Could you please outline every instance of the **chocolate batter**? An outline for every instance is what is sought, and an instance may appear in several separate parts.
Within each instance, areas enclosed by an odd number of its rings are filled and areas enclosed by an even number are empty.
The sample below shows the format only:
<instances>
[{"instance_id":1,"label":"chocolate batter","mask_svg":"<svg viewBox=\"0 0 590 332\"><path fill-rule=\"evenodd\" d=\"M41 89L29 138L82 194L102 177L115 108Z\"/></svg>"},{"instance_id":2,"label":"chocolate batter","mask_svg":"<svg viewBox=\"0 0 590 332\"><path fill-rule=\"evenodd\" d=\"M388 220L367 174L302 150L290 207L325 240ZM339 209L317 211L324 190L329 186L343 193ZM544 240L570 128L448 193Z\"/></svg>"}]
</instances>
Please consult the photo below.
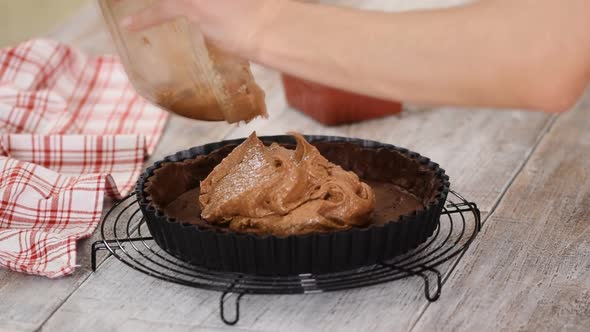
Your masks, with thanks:
<instances>
[{"instance_id":1,"label":"chocolate batter","mask_svg":"<svg viewBox=\"0 0 590 332\"><path fill-rule=\"evenodd\" d=\"M193 80L191 75L187 81L179 81L170 86L162 86L155 91L154 101L167 110L185 117L202 120L213 121L225 120L230 123L242 121L248 122L258 116L267 117L264 92L255 82L251 72L249 62L238 59L221 50L212 44L205 42L208 52L207 56L200 58L206 65L199 67L199 72L195 74L199 79Z\"/></svg>"},{"instance_id":2,"label":"chocolate batter","mask_svg":"<svg viewBox=\"0 0 590 332\"><path fill-rule=\"evenodd\" d=\"M344 230L356 226L364 226L368 224L373 211L375 202L373 192L368 185L360 181L355 173L346 171L325 159L315 147L310 144L299 134L294 134L297 144L296 150L291 150L276 144L267 147L258 139L254 133L222 161L200 185L201 189L199 200L202 210L201 216L210 223L218 225L227 225L232 231L286 236L296 234L305 234L320 231Z\"/></svg>"}]
</instances>

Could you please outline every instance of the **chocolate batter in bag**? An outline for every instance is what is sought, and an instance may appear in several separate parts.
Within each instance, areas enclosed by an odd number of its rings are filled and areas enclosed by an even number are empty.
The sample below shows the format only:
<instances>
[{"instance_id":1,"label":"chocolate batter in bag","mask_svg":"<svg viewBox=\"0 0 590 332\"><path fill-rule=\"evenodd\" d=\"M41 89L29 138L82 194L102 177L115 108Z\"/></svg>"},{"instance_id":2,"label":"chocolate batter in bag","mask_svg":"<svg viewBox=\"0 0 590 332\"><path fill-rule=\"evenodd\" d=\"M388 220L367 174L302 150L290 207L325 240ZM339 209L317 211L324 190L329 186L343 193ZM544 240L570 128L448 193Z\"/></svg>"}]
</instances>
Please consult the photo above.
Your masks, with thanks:
<instances>
[{"instance_id":1,"label":"chocolate batter in bag","mask_svg":"<svg viewBox=\"0 0 590 332\"><path fill-rule=\"evenodd\" d=\"M152 5L155 0L133 1L99 0L100 6L116 46L119 56L134 87L143 97L171 112L186 117L199 120L236 122L243 121L247 122L258 116L266 117L265 95L261 88L257 85L251 72L249 62L222 50L206 40L198 27L181 17L141 31L134 31L121 27L120 23L122 19Z\"/></svg>"}]
</instances>

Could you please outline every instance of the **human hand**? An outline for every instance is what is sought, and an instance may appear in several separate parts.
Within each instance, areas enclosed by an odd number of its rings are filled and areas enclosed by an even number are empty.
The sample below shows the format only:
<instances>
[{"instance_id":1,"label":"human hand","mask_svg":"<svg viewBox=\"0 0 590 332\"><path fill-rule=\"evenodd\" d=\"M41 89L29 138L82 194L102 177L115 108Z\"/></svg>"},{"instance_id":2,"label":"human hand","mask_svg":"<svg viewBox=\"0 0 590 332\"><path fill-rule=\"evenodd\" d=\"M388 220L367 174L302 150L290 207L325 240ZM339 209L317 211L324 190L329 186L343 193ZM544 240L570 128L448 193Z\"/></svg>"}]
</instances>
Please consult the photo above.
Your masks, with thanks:
<instances>
[{"instance_id":1,"label":"human hand","mask_svg":"<svg viewBox=\"0 0 590 332\"><path fill-rule=\"evenodd\" d=\"M135 14L124 19L120 24L131 30L139 30L154 26L179 17L184 17L198 26L206 38L224 49L248 58L255 58L261 43L261 34L272 22L288 0L158 0L151 6Z\"/></svg>"}]
</instances>

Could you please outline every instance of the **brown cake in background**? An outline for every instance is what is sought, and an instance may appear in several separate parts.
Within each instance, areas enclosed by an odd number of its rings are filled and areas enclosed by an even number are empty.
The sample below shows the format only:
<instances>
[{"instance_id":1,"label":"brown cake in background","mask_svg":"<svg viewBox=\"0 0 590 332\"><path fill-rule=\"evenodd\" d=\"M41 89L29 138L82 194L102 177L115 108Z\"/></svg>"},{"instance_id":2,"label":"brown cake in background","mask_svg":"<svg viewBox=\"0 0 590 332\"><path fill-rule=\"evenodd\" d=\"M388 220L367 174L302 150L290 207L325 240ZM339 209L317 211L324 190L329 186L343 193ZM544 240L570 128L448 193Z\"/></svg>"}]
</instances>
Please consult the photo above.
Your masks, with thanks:
<instances>
[{"instance_id":1,"label":"brown cake in background","mask_svg":"<svg viewBox=\"0 0 590 332\"><path fill-rule=\"evenodd\" d=\"M398 102L375 98L341 90L313 82L301 79L287 74L282 74L282 80L287 102L292 107L306 114L317 121L325 125L332 126L347 124L388 116L402 112L402 104Z\"/></svg>"}]
</instances>

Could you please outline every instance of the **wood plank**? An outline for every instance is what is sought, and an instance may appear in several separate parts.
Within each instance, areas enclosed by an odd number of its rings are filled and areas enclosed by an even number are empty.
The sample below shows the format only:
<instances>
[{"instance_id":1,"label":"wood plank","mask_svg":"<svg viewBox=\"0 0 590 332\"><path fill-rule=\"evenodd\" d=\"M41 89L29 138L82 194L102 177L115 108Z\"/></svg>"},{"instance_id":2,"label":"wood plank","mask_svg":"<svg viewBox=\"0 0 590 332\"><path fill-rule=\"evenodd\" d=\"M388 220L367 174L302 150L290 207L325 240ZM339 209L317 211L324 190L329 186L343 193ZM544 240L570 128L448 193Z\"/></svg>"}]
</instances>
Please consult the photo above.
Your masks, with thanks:
<instances>
[{"instance_id":1,"label":"wood plank","mask_svg":"<svg viewBox=\"0 0 590 332\"><path fill-rule=\"evenodd\" d=\"M509 190L472 249L459 264L451 276L445 291L452 294L429 306L416 328L419 331L441 330L458 331L501 330L544 331L566 330L571 331L588 331L590 320L590 173L590 91L584 100L575 110L562 116L541 143L538 149Z\"/></svg>"},{"instance_id":2,"label":"wood plank","mask_svg":"<svg viewBox=\"0 0 590 332\"><path fill-rule=\"evenodd\" d=\"M146 276L119 263L115 265L110 259L77 290L74 294L51 318L43 329L47 331L74 331L78 330L91 331L125 331L124 326L170 326L181 329L203 330L216 329L223 330L227 327L220 323L218 307L219 293L190 288L168 283ZM391 299L397 296L399 288L421 289L423 283L417 279L407 279L393 287L373 287L351 291L327 294L276 296L245 296L241 303L241 320L237 326L240 330L271 331L285 330L287 327L296 331L323 330L368 330L374 328L382 330L387 329L388 324L394 325L397 315L391 315L397 311L407 312L401 307L390 307ZM422 292L404 292L405 298L397 300L406 303L414 303L423 299Z\"/></svg>"}]
</instances>

